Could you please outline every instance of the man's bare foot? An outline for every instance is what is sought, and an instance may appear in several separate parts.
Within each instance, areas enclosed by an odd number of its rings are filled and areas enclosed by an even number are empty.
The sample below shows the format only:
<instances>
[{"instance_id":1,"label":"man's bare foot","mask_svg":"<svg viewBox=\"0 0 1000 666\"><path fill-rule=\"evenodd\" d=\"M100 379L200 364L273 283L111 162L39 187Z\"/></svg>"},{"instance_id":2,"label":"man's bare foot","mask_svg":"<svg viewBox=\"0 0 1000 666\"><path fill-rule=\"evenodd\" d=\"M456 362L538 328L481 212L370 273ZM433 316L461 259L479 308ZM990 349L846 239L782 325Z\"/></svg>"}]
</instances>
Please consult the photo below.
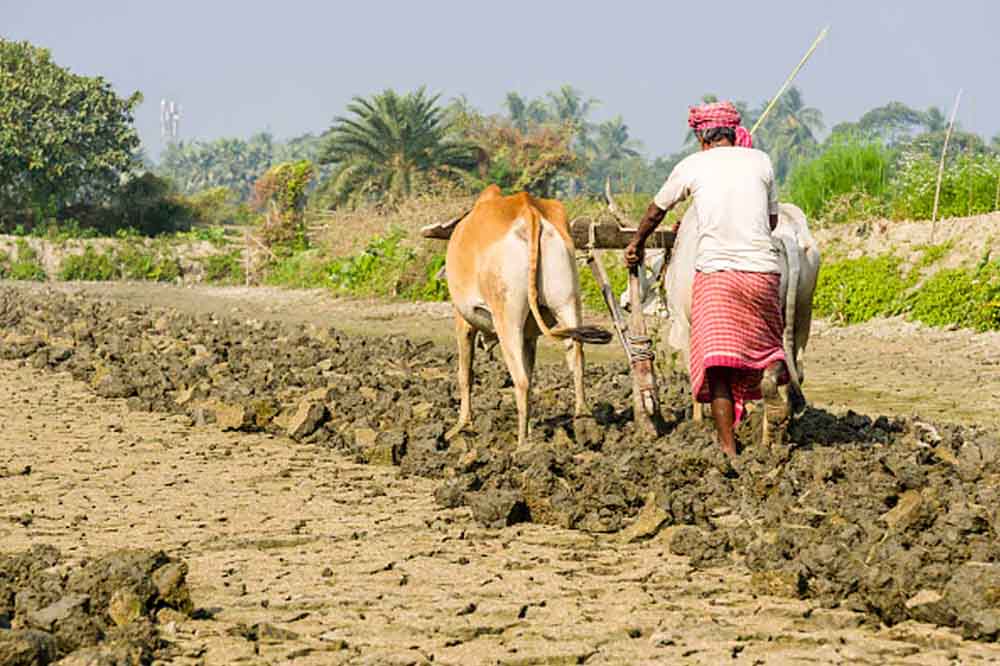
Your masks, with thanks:
<instances>
[{"instance_id":1,"label":"man's bare foot","mask_svg":"<svg viewBox=\"0 0 1000 666\"><path fill-rule=\"evenodd\" d=\"M741 448L738 441L734 439L732 442L726 443L720 443L721 449L729 458L736 458L739 454Z\"/></svg>"}]
</instances>

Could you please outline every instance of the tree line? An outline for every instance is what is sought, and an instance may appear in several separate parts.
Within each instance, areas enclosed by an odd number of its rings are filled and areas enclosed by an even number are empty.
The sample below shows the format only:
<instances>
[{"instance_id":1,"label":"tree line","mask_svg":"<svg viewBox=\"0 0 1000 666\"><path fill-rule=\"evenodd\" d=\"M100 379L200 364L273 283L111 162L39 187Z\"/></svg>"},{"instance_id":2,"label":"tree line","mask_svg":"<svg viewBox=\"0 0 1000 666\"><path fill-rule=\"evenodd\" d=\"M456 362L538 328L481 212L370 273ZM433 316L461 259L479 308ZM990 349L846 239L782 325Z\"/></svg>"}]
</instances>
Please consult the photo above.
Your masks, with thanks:
<instances>
[{"instance_id":1,"label":"tree line","mask_svg":"<svg viewBox=\"0 0 1000 666\"><path fill-rule=\"evenodd\" d=\"M218 200L223 191L236 202L252 202L258 181L277 166L288 163L310 162L310 205L329 208L395 204L415 194L465 194L495 182L506 190L527 190L540 195L566 197L597 194L609 178L617 189L648 193L656 190L677 162L698 148L692 133L686 133L680 151L648 158L621 115L597 123L593 117L601 101L568 84L534 99L509 91L498 114L482 112L461 96L447 100L422 88L407 92L388 90L355 98L325 129L281 142L268 133L170 144L154 164L144 154L132 121L141 93L119 98L105 79L75 75L52 61L49 52L25 42L0 42L0 212L0 223L56 217L84 218L100 228L137 222L144 227L156 226L177 212L170 194L197 195L192 206ZM842 150L845 142L885 149L879 168L893 172L942 150L946 120L939 108L919 110L895 101L871 110L856 121L835 125L824 139L823 112L806 104L801 90L792 86L755 133L755 145L770 153L778 180L790 188L796 173L816 172L817 160ZM1000 133L989 142L976 134L958 130L949 142L951 158L969 160L1000 155ZM761 116L767 100L755 105L736 101L748 128ZM844 171L846 180L871 176L857 169ZM816 185L816 197L828 196L827 185ZM705 94L701 102L717 101L716 95Z\"/></svg>"}]
</instances>

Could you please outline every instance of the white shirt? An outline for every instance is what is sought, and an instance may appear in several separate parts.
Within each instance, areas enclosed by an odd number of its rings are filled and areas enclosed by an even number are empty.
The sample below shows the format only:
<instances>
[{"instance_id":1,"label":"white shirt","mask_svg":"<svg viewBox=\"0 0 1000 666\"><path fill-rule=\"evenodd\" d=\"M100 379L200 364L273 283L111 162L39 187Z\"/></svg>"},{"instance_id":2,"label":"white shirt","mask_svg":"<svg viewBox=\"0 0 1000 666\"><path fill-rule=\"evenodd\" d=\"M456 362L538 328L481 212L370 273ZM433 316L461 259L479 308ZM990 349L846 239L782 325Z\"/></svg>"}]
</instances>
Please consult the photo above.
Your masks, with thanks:
<instances>
[{"instance_id":1,"label":"white shirt","mask_svg":"<svg viewBox=\"0 0 1000 666\"><path fill-rule=\"evenodd\" d=\"M707 273L727 270L780 273L777 249L772 245L769 215L778 213L777 195L772 165L768 155L760 150L738 147L716 147L693 154L678 163L654 199L654 204L662 210L668 210L691 195L698 222L698 243L695 270Z\"/></svg>"}]
</instances>

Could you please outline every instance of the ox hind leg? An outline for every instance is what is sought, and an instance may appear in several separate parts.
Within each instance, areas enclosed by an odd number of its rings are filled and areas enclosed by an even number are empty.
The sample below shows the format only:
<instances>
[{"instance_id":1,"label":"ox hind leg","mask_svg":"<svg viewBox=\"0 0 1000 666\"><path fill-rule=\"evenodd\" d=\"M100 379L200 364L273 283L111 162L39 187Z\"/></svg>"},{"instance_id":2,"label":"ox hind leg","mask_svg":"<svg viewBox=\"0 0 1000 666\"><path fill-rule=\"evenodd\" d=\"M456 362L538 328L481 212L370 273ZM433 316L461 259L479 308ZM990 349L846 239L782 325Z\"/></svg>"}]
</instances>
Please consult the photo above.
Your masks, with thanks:
<instances>
[{"instance_id":1,"label":"ox hind leg","mask_svg":"<svg viewBox=\"0 0 1000 666\"><path fill-rule=\"evenodd\" d=\"M584 363L583 342L566 337L563 342L565 350L565 358L567 366L572 374L574 383L574 416L579 417L585 415L587 410L584 386ZM578 306L572 301L559 307L542 309L543 316L552 316L553 322L546 321L551 326L558 326L564 328L577 328L582 324Z\"/></svg>"},{"instance_id":2,"label":"ox hind leg","mask_svg":"<svg viewBox=\"0 0 1000 666\"><path fill-rule=\"evenodd\" d=\"M471 420L471 402L472 368L475 346L476 330L456 311L455 316L455 328L458 351L458 384L460 400L460 408L459 419L455 426L446 433L445 439L449 440L463 430Z\"/></svg>"},{"instance_id":3,"label":"ox hind leg","mask_svg":"<svg viewBox=\"0 0 1000 666\"><path fill-rule=\"evenodd\" d=\"M526 446L530 413L530 396L531 380L534 364L537 336L526 334L525 327L527 312L517 313L510 312L504 317L495 317L497 335L502 355L512 380L518 414L518 436L517 445L519 449Z\"/></svg>"}]
</instances>

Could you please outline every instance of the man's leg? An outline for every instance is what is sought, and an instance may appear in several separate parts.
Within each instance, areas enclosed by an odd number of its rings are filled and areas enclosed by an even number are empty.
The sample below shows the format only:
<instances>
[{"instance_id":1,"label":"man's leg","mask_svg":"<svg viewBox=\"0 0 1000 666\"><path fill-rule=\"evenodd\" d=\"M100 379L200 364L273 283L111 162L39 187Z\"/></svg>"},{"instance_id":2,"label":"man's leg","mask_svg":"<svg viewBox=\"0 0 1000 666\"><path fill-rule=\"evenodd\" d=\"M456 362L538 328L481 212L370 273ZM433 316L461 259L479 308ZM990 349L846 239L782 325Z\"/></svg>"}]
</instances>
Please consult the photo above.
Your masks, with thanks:
<instances>
[{"instance_id":1,"label":"man's leg","mask_svg":"<svg viewBox=\"0 0 1000 666\"><path fill-rule=\"evenodd\" d=\"M706 375L709 385L712 412L719 441L724 453L731 457L737 456L737 452L734 433L734 406L731 387L731 369L723 367L712 367L706 369Z\"/></svg>"}]
</instances>

